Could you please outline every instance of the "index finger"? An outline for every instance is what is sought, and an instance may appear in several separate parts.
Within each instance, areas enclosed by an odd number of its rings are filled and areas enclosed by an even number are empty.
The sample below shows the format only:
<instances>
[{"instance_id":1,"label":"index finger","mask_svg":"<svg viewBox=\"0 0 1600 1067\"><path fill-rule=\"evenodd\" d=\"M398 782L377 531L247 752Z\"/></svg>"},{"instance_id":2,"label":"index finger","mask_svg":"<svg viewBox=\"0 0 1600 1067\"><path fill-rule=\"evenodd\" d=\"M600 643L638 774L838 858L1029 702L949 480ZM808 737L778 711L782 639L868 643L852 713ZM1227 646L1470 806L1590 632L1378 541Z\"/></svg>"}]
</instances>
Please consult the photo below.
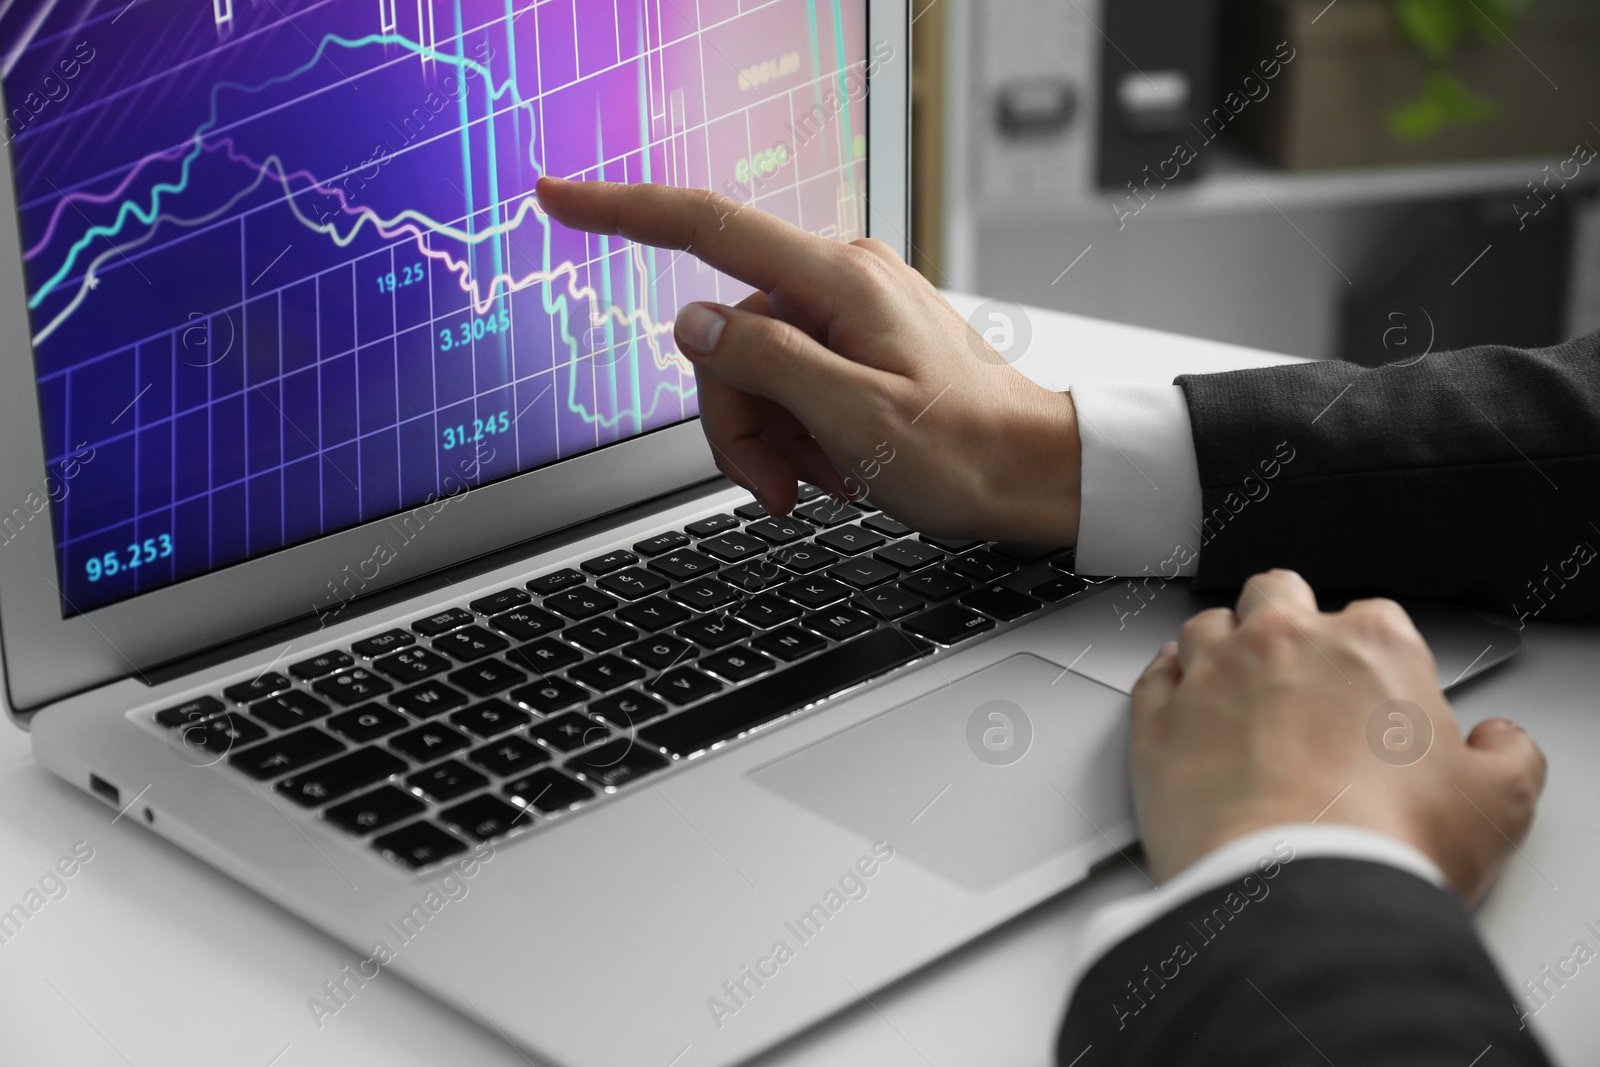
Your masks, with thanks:
<instances>
[{"instance_id":1,"label":"index finger","mask_svg":"<svg viewBox=\"0 0 1600 1067\"><path fill-rule=\"evenodd\" d=\"M1296 572L1279 568L1252 576L1246 583L1236 604L1236 612L1241 622L1265 607L1284 613L1298 613L1302 615L1313 615L1319 612L1314 592L1306 581Z\"/></svg>"},{"instance_id":2,"label":"index finger","mask_svg":"<svg viewBox=\"0 0 1600 1067\"><path fill-rule=\"evenodd\" d=\"M769 214L712 191L651 184L625 184L595 181L575 182L546 175L537 185L538 200L549 216L570 227L595 233L612 234L643 244L689 252L712 267L762 291L793 287L796 294L825 294L838 280L835 270L839 246Z\"/></svg>"}]
</instances>

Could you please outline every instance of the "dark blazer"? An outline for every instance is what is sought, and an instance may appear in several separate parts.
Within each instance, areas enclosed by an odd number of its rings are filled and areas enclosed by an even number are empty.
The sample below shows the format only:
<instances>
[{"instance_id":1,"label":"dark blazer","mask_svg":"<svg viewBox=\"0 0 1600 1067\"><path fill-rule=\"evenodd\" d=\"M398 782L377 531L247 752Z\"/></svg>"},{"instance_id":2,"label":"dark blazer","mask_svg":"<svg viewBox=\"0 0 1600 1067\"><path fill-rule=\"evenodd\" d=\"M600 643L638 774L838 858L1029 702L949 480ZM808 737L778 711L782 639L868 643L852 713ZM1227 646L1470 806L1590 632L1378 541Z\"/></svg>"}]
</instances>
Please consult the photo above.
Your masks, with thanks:
<instances>
[{"instance_id":1,"label":"dark blazer","mask_svg":"<svg viewBox=\"0 0 1600 1067\"><path fill-rule=\"evenodd\" d=\"M1600 618L1600 332L1550 348L1528 351L1488 345L1378 368L1323 362L1177 378L1187 400L1198 457L1205 516L1196 589L1229 589L1270 565L1296 569L1318 592L1366 592L1461 602L1524 618L1559 619Z\"/></svg>"},{"instance_id":2,"label":"dark blazer","mask_svg":"<svg viewBox=\"0 0 1600 1067\"><path fill-rule=\"evenodd\" d=\"M1458 897L1398 868L1354 859L1304 858L1280 864L1271 878L1257 871L1191 899L1119 943L1089 969L1077 988L1058 1039L1057 1067L1507 1067L1549 1067L1550 1062L1522 1020L1516 1002L1488 958Z\"/></svg>"}]
</instances>

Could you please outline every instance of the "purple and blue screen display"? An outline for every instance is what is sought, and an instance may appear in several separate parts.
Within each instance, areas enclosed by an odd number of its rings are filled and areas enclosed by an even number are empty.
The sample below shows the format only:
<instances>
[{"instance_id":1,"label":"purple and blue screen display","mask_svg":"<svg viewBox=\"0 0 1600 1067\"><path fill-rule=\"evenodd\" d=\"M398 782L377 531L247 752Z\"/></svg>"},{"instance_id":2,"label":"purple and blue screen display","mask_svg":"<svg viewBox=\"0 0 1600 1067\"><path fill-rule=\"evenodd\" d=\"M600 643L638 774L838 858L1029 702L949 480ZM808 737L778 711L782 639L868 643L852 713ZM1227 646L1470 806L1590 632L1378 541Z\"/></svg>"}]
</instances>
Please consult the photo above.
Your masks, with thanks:
<instances>
[{"instance_id":1,"label":"purple and blue screen display","mask_svg":"<svg viewBox=\"0 0 1600 1067\"><path fill-rule=\"evenodd\" d=\"M19 222L63 612L73 615L450 495L679 422L697 414L694 376L671 339L675 310L690 299L737 300L748 290L686 256L565 230L540 212L532 188L542 174L716 188L825 237L861 237L865 182L866 0L279 0L161 0L19 3L0 12L0 83Z\"/></svg>"}]
</instances>

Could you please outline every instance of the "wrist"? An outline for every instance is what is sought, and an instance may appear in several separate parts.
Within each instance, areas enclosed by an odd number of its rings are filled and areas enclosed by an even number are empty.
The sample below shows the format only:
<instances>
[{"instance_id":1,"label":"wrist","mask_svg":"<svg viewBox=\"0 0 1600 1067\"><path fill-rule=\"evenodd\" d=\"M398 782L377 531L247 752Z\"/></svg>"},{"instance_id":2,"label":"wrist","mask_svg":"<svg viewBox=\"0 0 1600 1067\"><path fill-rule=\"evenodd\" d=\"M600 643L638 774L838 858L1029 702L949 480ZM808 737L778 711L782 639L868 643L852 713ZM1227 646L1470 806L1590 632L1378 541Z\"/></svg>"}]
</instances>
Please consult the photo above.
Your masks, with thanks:
<instances>
[{"instance_id":1,"label":"wrist","mask_svg":"<svg viewBox=\"0 0 1600 1067\"><path fill-rule=\"evenodd\" d=\"M1081 501L1081 446L1074 404L1070 393L1056 393L1019 378L1021 387L1013 412L1015 434L1008 434L1004 471L990 485L990 511L997 538L1027 543L1070 546L1077 542Z\"/></svg>"}]
</instances>

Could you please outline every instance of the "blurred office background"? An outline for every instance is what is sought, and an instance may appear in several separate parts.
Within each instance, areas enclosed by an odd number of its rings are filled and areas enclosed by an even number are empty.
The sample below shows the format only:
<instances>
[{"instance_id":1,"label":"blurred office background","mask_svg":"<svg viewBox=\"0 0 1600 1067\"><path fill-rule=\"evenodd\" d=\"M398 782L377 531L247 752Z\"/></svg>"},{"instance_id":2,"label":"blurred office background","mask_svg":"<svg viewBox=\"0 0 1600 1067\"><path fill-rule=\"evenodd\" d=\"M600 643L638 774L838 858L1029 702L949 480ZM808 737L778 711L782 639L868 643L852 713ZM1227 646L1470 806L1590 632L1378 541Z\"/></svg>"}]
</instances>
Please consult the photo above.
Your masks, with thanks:
<instances>
[{"instance_id":1,"label":"blurred office background","mask_svg":"<svg viewBox=\"0 0 1600 1067\"><path fill-rule=\"evenodd\" d=\"M1600 328L1600 0L915 0L913 222L917 266L943 287L1304 356L1380 363L1479 342L1543 345Z\"/></svg>"}]
</instances>

